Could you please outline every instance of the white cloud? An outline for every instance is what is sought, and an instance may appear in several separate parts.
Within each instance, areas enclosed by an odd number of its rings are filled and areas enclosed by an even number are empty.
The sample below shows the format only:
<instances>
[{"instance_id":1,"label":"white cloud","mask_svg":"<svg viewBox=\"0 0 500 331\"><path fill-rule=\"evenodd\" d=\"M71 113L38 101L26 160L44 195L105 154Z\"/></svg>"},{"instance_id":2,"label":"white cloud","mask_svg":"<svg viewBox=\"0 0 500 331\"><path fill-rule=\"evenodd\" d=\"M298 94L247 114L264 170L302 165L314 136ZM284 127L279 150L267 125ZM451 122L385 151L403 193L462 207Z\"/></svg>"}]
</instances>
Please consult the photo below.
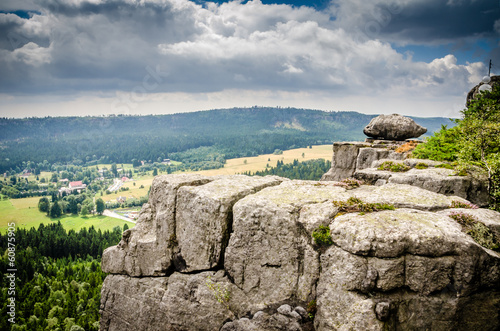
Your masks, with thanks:
<instances>
[{"instance_id":1,"label":"white cloud","mask_svg":"<svg viewBox=\"0 0 500 331\"><path fill-rule=\"evenodd\" d=\"M494 29L497 34L500 34L500 19L499 19L495 21L494 25Z\"/></svg>"},{"instance_id":2,"label":"white cloud","mask_svg":"<svg viewBox=\"0 0 500 331\"><path fill-rule=\"evenodd\" d=\"M463 94L480 79L484 66L480 63L459 64L452 54L427 63L414 61L411 57L398 53L384 37L383 29L402 16L409 6L426 5L431 0L333 0L331 7L322 12L306 7L295 8L287 5L264 5L257 0L244 3L234 1L218 5L210 3L203 7L186 0L116 0L108 1L46 0L40 14L26 20L11 14L0 14L0 28L19 37L17 43L0 45L0 64L6 71L0 82L0 91L21 94L69 94L97 91L118 91L141 94L137 107L145 107L149 95L170 95L162 101L181 107L180 99L191 97L199 101L184 104L204 108L229 107L247 103L253 97L269 105L293 102L285 105L323 109L334 100L344 100L343 106L349 109L348 101L368 111L368 105L377 105L376 99L381 98L387 105L389 97L399 101L393 104L403 105L400 101L418 96L434 100L464 98ZM155 80L148 69L158 67L162 74ZM211 100L207 107L198 100Z\"/></svg>"},{"instance_id":3,"label":"white cloud","mask_svg":"<svg viewBox=\"0 0 500 331\"><path fill-rule=\"evenodd\" d=\"M50 63L51 59L50 53L50 49L48 48L41 47L31 41L22 47L17 49L12 52L12 58L17 61L19 61L32 66L36 67L40 66L44 64Z\"/></svg>"}]
</instances>

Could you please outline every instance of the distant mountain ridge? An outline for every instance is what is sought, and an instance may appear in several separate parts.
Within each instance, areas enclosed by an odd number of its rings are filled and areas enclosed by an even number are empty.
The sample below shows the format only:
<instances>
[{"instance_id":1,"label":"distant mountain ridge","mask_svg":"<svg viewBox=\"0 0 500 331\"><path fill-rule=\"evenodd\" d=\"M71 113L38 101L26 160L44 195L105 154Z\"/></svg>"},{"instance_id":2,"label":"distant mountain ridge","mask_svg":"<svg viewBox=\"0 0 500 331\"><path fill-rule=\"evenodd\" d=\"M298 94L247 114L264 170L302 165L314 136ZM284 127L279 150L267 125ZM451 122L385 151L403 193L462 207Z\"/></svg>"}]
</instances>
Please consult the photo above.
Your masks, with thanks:
<instances>
[{"instance_id":1,"label":"distant mountain ridge","mask_svg":"<svg viewBox=\"0 0 500 331\"><path fill-rule=\"evenodd\" d=\"M364 140L365 136L361 131L375 115L339 111L331 112L307 109L260 107L220 109L167 115L88 117L54 117L15 119L0 118L0 148L2 156L0 163L0 172L20 165L22 161L42 162L47 159L49 163L60 162L71 162L76 159L84 163L90 160L100 160L107 162L130 163L132 159L154 160L201 147L215 146L225 159L230 158L269 153L277 149L283 149L350 140ZM414 118L416 122L428 128L428 135L440 128L442 124L453 124L449 119L437 117L435 118Z\"/></svg>"}]
</instances>

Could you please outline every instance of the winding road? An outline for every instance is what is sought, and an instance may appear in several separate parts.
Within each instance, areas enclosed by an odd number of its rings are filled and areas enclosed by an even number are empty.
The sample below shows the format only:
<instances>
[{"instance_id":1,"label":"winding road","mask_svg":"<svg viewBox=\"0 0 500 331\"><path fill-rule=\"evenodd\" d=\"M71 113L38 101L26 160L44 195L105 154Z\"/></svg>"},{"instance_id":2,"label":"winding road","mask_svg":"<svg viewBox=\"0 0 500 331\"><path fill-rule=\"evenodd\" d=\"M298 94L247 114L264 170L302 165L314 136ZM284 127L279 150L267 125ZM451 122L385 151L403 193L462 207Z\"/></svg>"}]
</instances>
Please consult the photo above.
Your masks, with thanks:
<instances>
[{"instance_id":1,"label":"winding road","mask_svg":"<svg viewBox=\"0 0 500 331\"><path fill-rule=\"evenodd\" d=\"M104 209L103 215L110 217L116 218L136 224L135 223L137 222L131 219L124 216L122 216L110 210L106 209L105 211Z\"/></svg>"}]
</instances>

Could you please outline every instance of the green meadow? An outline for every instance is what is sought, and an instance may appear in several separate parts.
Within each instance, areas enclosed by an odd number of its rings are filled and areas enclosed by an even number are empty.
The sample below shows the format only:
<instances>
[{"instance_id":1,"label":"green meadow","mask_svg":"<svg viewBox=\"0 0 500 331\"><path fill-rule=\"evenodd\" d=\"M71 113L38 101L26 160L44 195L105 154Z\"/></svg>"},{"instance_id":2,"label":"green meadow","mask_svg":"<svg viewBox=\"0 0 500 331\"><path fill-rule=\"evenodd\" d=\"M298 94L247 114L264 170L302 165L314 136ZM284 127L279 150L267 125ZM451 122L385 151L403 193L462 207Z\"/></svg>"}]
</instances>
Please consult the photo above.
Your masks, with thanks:
<instances>
[{"instance_id":1,"label":"green meadow","mask_svg":"<svg viewBox=\"0 0 500 331\"><path fill-rule=\"evenodd\" d=\"M124 224L127 224L129 228L133 227L135 224L131 222L127 222L119 219L99 215L83 217L79 215L64 215L59 218L52 219L38 210L38 206L39 196L30 198L3 200L0 201L0 232L5 233L9 223L16 222L16 227L29 228L33 227L37 228L41 223L48 224L55 222L60 221L65 229L68 231L72 229L78 231L82 228L88 228L92 226L103 231L107 230L111 230L116 226L123 228Z\"/></svg>"}]
</instances>

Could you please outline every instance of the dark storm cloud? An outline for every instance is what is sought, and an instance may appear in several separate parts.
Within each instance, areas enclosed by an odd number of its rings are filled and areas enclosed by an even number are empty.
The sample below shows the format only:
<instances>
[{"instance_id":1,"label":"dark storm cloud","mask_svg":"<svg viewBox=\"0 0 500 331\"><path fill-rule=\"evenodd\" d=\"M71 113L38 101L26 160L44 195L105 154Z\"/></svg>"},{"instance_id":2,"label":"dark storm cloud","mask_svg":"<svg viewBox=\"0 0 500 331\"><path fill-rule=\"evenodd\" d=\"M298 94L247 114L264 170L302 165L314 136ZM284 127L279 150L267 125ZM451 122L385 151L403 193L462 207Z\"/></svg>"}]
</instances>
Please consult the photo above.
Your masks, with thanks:
<instances>
[{"instance_id":1,"label":"dark storm cloud","mask_svg":"<svg viewBox=\"0 0 500 331\"><path fill-rule=\"evenodd\" d=\"M400 13L391 16L390 20L386 26L382 26L382 34L387 34L390 38L407 43L409 42L426 44L428 43L451 42L456 42L463 38L467 38L471 37L498 38L498 36L494 30L495 21L500 19L500 3L497 1L485 0L467 1L442 1L431 0L425 1L412 2L402 6ZM384 6L380 5L377 10L385 10Z\"/></svg>"},{"instance_id":2,"label":"dark storm cloud","mask_svg":"<svg viewBox=\"0 0 500 331\"><path fill-rule=\"evenodd\" d=\"M22 29L25 24L33 14L29 14L28 17L14 13L0 13L0 49L14 50L23 46L31 41L41 46L47 47L49 45L50 41L48 36L37 32L32 29Z\"/></svg>"}]
</instances>

